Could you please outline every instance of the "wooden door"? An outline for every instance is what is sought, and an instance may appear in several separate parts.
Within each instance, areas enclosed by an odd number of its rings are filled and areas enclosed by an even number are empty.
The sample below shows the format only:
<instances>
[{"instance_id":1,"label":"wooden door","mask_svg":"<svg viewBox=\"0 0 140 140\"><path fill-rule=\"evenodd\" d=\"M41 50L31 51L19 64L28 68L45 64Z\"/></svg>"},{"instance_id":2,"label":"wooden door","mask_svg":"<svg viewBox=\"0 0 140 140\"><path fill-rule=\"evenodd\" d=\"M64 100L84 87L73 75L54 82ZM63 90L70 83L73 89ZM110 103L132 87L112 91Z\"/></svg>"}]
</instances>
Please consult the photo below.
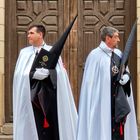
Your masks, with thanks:
<instances>
[{"instance_id":1,"label":"wooden door","mask_svg":"<svg viewBox=\"0 0 140 140\"><path fill-rule=\"evenodd\" d=\"M111 25L119 29L121 34L121 43L120 45L122 50L124 45L136 16L135 9L136 8L135 1L116 0L6 0L6 15L5 13L6 18L5 22L6 26L5 31L5 110L6 122L12 122L12 85L13 73L15 65L20 49L27 46L28 44L26 36L27 36L27 30L29 26L35 23L43 24L46 28L47 34L45 40L48 44L52 44L59 38L75 15L78 13L78 19L75 23L67 40L62 54L64 64L67 70L72 88L73 93L76 104L78 104L80 89L81 82L85 60L90 50L98 46L100 40L99 37L99 33L102 27L106 25ZM136 67L136 46L131 54L130 61L130 67ZM131 70L132 72L134 84L135 94L136 96L136 68Z\"/></svg>"}]
</instances>

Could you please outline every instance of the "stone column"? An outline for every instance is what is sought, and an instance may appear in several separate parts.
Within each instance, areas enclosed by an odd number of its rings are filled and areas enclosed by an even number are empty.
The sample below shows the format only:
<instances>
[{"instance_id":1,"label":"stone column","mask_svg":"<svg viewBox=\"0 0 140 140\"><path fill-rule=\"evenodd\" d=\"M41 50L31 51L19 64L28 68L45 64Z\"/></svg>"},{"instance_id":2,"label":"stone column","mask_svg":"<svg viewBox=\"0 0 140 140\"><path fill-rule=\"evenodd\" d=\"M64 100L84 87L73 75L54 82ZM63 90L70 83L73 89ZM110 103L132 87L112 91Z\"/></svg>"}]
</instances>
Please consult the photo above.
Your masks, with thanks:
<instances>
[{"instance_id":1,"label":"stone column","mask_svg":"<svg viewBox=\"0 0 140 140\"><path fill-rule=\"evenodd\" d=\"M139 0L137 0L137 16L139 19L138 19L137 34L137 85L138 83L137 88L138 88L137 93L137 118L139 126L140 126L140 2Z\"/></svg>"},{"instance_id":2,"label":"stone column","mask_svg":"<svg viewBox=\"0 0 140 140\"><path fill-rule=\"evenodd\" d=\"M4 5L5 1L4 3L5 0L0 0L0 126L2 126L5 121L4 110L4 26L5 22L4 24L5 19L4 16L5 18L4 12L5 14L5 3Z\"/></svg>"}]
</instances>

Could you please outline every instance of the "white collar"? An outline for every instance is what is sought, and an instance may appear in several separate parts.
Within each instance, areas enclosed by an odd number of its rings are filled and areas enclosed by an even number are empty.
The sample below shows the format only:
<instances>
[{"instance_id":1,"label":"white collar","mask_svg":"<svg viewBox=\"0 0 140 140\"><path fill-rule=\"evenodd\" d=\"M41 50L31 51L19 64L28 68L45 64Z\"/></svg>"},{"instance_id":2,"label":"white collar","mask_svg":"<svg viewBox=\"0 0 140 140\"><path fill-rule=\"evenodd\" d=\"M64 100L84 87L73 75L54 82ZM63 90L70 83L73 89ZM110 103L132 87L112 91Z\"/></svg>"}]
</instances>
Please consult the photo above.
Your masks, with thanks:
<instances>
[{"instance_id":1,"label":"white collar","mask_svg":"<svg viewBox=\"0 0 140 140\"><path fill-rule=\"evenodd\" d=\"M101 41L100 45L98 46L105 51L107 53L111 53L115 50L110 48L109 48L104 41Z\"/></svg>"},{"instance_id":2,"label":"white collar","mask_svg":"<svg viewBox=\"0 0 140 140\"><path fill-rule=\"evenodd\" d=\"M38 52L39 53L42 47L43 49L46 44L44 41L43 41L42 45L38 47L33 46L33 48L35 53Z\"/></svg>"}]
</instances>

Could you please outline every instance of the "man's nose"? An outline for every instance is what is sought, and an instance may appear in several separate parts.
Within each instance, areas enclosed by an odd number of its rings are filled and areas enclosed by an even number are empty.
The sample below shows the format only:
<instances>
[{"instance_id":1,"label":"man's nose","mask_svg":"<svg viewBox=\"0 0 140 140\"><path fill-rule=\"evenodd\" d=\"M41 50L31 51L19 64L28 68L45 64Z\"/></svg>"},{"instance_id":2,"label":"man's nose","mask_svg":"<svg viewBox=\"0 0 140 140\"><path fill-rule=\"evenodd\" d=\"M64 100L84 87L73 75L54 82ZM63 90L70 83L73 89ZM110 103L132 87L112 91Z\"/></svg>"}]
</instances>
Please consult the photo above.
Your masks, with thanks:
<instances>
[{"instance_id":1,"label":"man's nose","mask_svg":"<svg viewBox=\"0 0 140 140\"><path fill-rule=\"evenodd\" d=\"M120 42L120 38L118 38L118 42Z\"/></svg>"},{"instance_id":2,"label":"man's nose","mask_svg":"<svg viewBox=\"0 0 140 140\"><path fill-rule=\"evenodd\" d=\"M30 35L30 34L28 34L27 36L29 39Z\"/></svg>"}]
</instances>

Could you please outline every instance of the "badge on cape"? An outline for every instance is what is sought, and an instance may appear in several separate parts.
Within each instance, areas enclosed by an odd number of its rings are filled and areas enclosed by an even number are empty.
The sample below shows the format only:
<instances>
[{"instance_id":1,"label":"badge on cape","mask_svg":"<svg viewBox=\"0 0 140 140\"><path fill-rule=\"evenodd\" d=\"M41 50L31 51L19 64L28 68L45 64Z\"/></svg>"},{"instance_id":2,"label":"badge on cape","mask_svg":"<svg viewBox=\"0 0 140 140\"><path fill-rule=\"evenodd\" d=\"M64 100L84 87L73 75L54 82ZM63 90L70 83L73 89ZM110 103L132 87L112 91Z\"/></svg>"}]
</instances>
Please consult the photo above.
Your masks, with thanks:
<instances>
[{"instance_id":1,"label":"badge on cape","mask_svg":"<svg viewBox=\"0 0 140 140\"><path fill-rule=\"evenodd\" d=\"M46 55L45 54L42 58L43 61L46 62L48 61L48 56Z\"/></svg>"},{"instance_id":2,"label":"badge on cape","mask_svg":"<svg viewBox=\"0 0 140 140\"><path fill-rule=\"evenodd\" d=\"M115 64L112 68L112 71L114 75L119 73L119 70L117 66Z\"/></svg>"}]
</instances>

